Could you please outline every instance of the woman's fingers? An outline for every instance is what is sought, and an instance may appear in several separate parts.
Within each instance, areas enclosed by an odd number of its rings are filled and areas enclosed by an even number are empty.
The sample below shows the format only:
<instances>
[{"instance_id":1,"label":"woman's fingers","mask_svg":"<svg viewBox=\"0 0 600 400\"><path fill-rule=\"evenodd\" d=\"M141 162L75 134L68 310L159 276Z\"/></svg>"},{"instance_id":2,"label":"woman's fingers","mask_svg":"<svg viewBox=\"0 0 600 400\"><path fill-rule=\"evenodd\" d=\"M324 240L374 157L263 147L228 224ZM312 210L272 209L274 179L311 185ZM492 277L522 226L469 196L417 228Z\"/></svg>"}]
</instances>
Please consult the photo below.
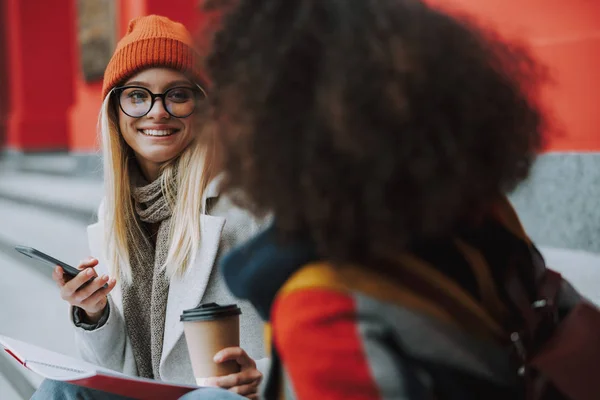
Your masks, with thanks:
<instances>
[{"instance_id":1,"label":"woman's fingers","mask_svg":"<svg viewBox=\"0 0 600 400\"><path fill-rule=\"evenodd\" d=\"M96 291L92 293L82 301L80 303L80 307L87 311L92 312L96 312L102 310L106 304L106 297L115 286L116 284L116 279L112 278L101 282L105 282ZM102 287L105 283L107 287Z\"/></svg>"},{"instance_id":2,"label":"woman's fingers","mask_svg":"<svg viewBox=\"0 0 600 400\"><path fill-rule=\"evenodd\" d=\"M65 300L70 302L75 300L74 295L77 290L92 278L98 276L93 268L87 268L81 272L76 276L64 284L61 288L61 297Z\"/></svg>"},{"instance_id":3,"label":"woman's fingers","mask_svg":"<svg viewBox=\"0 0 600 400\"><path fill-rule=\"evenodd\" d=\"M230 347L222 350L217 353L213 358L215 362L220 363L227 361L234 360L240 365L242 369L251 368L256 368L256 364L254 360L240 347Z\"/></svg>"},{"instance_id":4,"label":"woman's fingers","mask_svg":"<svg viewBox=\"0 0 600 400\"><path fill-rule=\"evenodd\" d=\"M93 267L99 264L97 259L91 257L81 261L77 267L81 271L74 277L67 276L62 268L58 266L53 270L52 279L56 282L60 289L61 298L73 306L80 307L88 315L96 316L102 313L107 303L107 296L116 285L116 279L110 278L106 275L99 277Z\"/></svg>"},{"instance_id":5,"label":"woman's fingers","mask_svg":"<svg viewBox=\"0 0 600 400\"><path fill-rule=\"evenodd\" d=\"M102 288L104 285L108 283L109 279L107 275L100 276L102 277L97 277L93 280L88 283L84 286L79 288L73 295L74 299L81 304Z\"/></svg>"},{"instance_id":6,"label":"woman's fingers","mask_svg":"<svg viewBox=\"0 0 600 400\"><path fill-rule=\"evenodd\" d=\"M53 271L52 278L57 284L60 287L64 286L68 282L70 282L73 278L66 274L61 266L56 266ZM78 270L83 270L87 268L93 268L98 264L98 260L92 257L88 257L87 259L80 261L77 267ZM75 288L70 285L69 290L71 292L76 291L80 284ZM85 279L84 284L86 280Z\"/></svg>"},{"instance_id":7,"label":"woman's fingers","mask_svg":"<svg viewBox=\"0 0 600 400\"><path fill-rule=\"evenodd\" d=\"M230 388L228 390L239 395L248 397L252 395L257 394L260 381L257 380L249 384L241 385Z\"/></svg>"},{"instance_id":8,"label":"woman's fingers","mask_svg":"<svg viewBox=\"0 0 600 400\"><path fill-rule=\"evenodd\" d=\"M82 270L86 268L94 267L98 264L98 260L92 257L88 257L88 258L81 261L77 267L77 269Z\"/></svg>"},{"instance_id":9,"label":"woman's fingers","mask_svg":"<svg viewBox=\"0 0 600 400\"><path fill-rule=\"evenodd\" d=\"M64 279L64 273L63 269L59 266L56 266L53 271L52 275L52 279L56 282L60 289L66 283Z\"/></svg>"},{"instance_id":10,"label":"woman's fingers","mask_svg":"<svg viewBox=\"0 0 600 400\"><path fill-rule=\"evenodd\" d=\"M226 389L231 389L237 387L242 387L255 385L258 386L262 379L262 375L259 370L253 369L249 369L239 372L224 376L219 377L207 378L207 386L217 386Z\"/></svg>"}]
</instances>

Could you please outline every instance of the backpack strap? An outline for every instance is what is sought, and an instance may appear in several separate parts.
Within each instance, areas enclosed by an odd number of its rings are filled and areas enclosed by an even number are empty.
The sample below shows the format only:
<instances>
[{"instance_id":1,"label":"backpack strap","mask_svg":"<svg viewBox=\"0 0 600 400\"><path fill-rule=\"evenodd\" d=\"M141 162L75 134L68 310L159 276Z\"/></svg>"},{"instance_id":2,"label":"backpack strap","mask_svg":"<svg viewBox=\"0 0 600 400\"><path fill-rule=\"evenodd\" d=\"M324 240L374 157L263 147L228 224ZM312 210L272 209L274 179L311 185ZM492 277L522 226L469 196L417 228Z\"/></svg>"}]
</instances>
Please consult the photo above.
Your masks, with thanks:
<instances>
[{"instance_id":1,"label":"backpack strap","mask_svg":"<svg viewBox=\"0 0 600 400\"><path fill-rule=\"evenodd\" d=\"M510 318L510 313L504 302L499 295L498 285L492 276L490 268L485 258L480 250L468 244L464 241L460 239L455 239L455 245L467 262L476 279L478 286L478 291L481 297L481 302L486 310L499 321L506 321Z\"/></svg>"}]
</instances>

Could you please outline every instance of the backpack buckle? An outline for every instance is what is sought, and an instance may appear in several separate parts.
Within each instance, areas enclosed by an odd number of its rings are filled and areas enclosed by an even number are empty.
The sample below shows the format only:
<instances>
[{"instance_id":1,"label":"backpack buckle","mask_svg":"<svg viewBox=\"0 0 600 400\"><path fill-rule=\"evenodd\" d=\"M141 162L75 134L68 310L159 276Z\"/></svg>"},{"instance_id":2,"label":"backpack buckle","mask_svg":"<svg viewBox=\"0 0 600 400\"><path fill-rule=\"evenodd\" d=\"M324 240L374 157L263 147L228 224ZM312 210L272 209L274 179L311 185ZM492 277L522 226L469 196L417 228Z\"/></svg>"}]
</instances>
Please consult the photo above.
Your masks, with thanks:
<instances>
[{"instance_id":1,"label":"backpack buckle","mask_svg":"<svg viewBox=\"0 0 600 400\"><path fill-rule=\"evenodd\" d=\"M548 299L544 298L539 300L534 301L531 305L534 310L539 313L541 317L541 321L546 321L546 323L550 323L552 325L558 323L559 319L558 313L554 303L553 299Z\"/></svg>"}]
</instances>

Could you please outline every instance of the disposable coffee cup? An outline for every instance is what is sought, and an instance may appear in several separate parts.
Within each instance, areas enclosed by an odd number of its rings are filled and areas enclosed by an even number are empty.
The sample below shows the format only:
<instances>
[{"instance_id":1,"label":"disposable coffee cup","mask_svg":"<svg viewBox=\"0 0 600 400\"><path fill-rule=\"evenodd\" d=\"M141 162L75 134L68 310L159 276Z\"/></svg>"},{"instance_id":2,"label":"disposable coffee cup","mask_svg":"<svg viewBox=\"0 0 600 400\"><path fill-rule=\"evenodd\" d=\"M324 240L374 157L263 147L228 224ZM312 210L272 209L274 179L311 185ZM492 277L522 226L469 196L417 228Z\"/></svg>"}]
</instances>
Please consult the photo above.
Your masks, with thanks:
<instances>
[{"instance_id":1,"label":"disposable coffee cup","mask_svg":"<svg viewBox=\"0 0 600 400\"><path fill-rule=\"evenodd\" d=\"M208 303L182 312L180 319L184 324L185 336L195 378L198 385L203 387L206 378L232 374L240 371L240 366L233 360L220 363L214 363L213 358L219 351L229 347L239 347L239 317L242 311L236 304L226 305L221 305L214 303Z\"/></svg>"}]
</instances>

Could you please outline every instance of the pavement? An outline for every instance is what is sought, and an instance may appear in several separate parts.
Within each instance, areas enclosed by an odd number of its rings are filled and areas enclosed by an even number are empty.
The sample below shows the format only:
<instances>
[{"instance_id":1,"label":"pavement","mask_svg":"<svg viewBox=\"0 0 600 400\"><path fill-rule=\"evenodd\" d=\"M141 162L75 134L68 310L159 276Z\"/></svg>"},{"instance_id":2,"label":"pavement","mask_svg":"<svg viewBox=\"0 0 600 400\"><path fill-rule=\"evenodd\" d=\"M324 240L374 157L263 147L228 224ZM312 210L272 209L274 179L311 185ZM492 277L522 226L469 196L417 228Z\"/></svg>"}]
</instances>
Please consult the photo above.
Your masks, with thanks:
<instances>
[{"instance_id":1,"label":"pavement","mask_svg":"<svg viewBox=\"0 0 600 400\"><path fill-rule=\"evenodd\" d=\"M67 355L76 356L76 352L72 345L73 336L68 317L68 305L61 299L51 277L51 269L14 251L14 245L24 245L36 248L72 265L76 265L82 259L88 256L86 226L94 221L96 210L102 195L102 184L97 178L87 179L32 172L4 171L0 177L0 334L14 337ZM600 255L566 249L542 247L541 248L549 266L559 271L568 279L589 299L600 305ZM0 400L27 400L41 381L40 377L26 370L0 352Z\"/></svg>"}]
</instances>

